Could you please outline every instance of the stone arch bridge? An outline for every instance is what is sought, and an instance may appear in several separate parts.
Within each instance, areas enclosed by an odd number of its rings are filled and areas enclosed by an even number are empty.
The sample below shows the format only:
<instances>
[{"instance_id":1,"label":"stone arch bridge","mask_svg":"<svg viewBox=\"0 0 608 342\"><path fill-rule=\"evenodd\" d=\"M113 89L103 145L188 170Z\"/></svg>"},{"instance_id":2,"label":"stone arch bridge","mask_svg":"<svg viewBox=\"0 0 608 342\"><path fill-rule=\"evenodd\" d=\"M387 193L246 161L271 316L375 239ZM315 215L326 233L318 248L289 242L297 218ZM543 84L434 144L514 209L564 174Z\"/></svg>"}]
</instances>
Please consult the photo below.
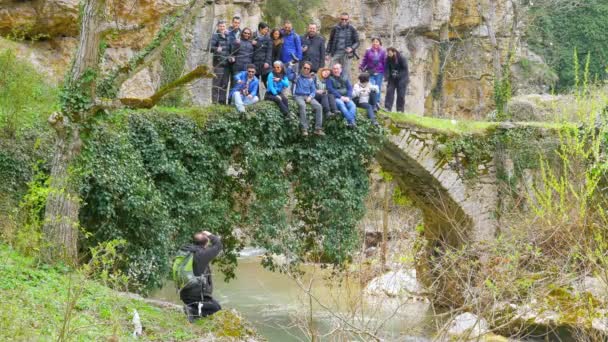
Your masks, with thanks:
<instances>
[{"instance_id":1,"label":"stone arch bridge","mask_svg":"<svg viewBox=\"0 0 608 342\"><path fill-rule=\"evenodd\" d=\"M531 174L523 169L532 165L542 149L555 149L557 142L555 130L560 128L550 124L528 123L459 122L452 120L420 117L390 113L390 133L388 141L376 157L383 169L390 172L400 187L422 211L424 222L424 235L431 240L445 242L451 245L457 245L464 241L483 242L496 237L501 209L509 199L502 186L506 183L515 184L517 192L530 188L522 174ZM525 165L516 165L522 154L530 158Z\"/></svg>"}]
</instances>

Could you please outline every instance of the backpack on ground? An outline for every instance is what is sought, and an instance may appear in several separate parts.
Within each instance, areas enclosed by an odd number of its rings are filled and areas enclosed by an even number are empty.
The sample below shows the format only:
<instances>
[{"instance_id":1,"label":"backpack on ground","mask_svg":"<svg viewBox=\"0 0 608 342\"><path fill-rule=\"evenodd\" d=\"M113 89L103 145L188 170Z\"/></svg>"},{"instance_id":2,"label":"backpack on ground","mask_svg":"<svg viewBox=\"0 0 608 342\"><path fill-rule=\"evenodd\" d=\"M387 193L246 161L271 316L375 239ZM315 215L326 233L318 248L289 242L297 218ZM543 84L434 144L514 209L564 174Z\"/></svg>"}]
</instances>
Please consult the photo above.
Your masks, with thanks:
<instances>
[{"instance_id":1,"label":"backpack on ground","mask_svg":"<svg viewBox=\"0 0 608 342\"><path fill-rule=\"evenodd\" d=\"M193 270L193 255L194 253L186 251L179 251L179 252L174 259L172 267L172 277L176 285L178 292L184 289L196 286L200 286L203 291L208 286L207 276L203 274L199 276L195 276Z\"/></svg>"}]
</instances>

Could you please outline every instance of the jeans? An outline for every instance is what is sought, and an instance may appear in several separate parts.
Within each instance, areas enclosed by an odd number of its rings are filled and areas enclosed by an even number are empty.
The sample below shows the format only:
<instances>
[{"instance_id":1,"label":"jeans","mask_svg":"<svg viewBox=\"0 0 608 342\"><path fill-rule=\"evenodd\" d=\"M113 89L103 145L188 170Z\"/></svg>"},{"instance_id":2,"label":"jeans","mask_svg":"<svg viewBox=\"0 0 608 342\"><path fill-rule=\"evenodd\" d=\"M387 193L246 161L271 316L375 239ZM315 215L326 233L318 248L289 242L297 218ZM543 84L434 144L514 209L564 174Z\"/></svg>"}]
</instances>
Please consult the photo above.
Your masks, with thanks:
<instances>
[{"instance_id":1,"label":"jeans","mask_svg":"<svg viewBox=\"0 0 608 342\"><path fill-rule=\"evenodd\" d=\"M294 95L295 100L298 105L299 109L300 118L300 122L302 130L308 130L308 119L306 113L306 102L307 96ZM310 104L313 109L315 113L315 129L322 129L322 106L313 97L310 102Z\"/></svg>"},{"instance_id":2,"label":"jeans","mask_svg":"<svg viewBox=\"0 0 608 342\"><path fill-rule=\"evenodd\" d=\"M376 95L376 104L380 104L381 94L383 79L383 74L379 73L375 74L370 75L370 83L378 86L379 90L379 91Z\"/></svg>"},{"instance_id":3,"label":"jeans","mask_svg":"<svg viewBox=\"0 0 608 342\"><path fill-rule=\"evenodd\" d=\"M377 94L375 91L372 91L369 98L369 102L363 103L359 103L357 100L356 103L357 107L366 109L368 117L372 123L376 124L375 109L377 102L376 103Z\"/></svg>"},{"instance_id":4,"label":"jeans","mask_svg":"<svg viewBox=\"0 0 608 342\"><path fill-rule=\"evenodd\" d=\"M387 90L385 100L385 106L386 110L391 111L393 106L394 96L396 90L397 95L396 104L396 110L399 112L404 112L405 100L405 96L407 85L407 80L389 80L387 86Z\"/></svg>"},{"instance_id":5,"label":"jeans","mask_svg":"<svg viewBox=\"0 0 608 342\"><path fill-rule=\"evenodd\" d=\"M221 66L215 66L213 70L216 76L212 82L212 103L217 104L226 104L226 98L229 80L230 73L227 67Z\"/></svg>"},{"instance_id":6,"label":"jeans","mask_svg":"<svg viewBox=\"0 0 608 342\"><path fill-rule=\"evenodd\" d=\"M342 50L343 51L337 52L332 56L330 68L337 63L339 63L342 65L342 69L343 71L342 76L347 79L350 80L351 58L348 58L348 53L347 55L346 51Z\"/></svg>"},{"instance_id":7,"label":"jeans","mask_svg":"<svg viewBox=\"0 0 608 342\"><path fill-rule=\"evenodd\" d=\"M347 102L345 102L340 99L336 99L336 105L339 110L340 110L347 121L348 124L353 124L355 123L356 113L356 107L353 101L351 100Z\"/></svg>"},{"instance_id":8,"label":"jeans","mask_svg":"<svg viewBox=\"0 0 608 342\"><path fill-rule=\"evenodd\" d=\"M232 98L232 102L236 107L239 112L244 112L245 110L245 106L253 104L259 101L259 99L256 95L251 98L242 95L241 92L237 91L233 93Z\"/></svg>"},{"instance_id":9,"label":"jeans","mask_svg":"<svg viewBox=\"0 0 608 342\"><path fill-rule=\"evenodd\" d=\"M315 100L321 104L323 109L323 113L327 115L331 112L337 112L337 110L335 98L333 94L325 93L326 94L321 94L317 93L315 96Z\"/></svg>"},{"instance_id":10,"label":"jeans","mask_svg":"<svg viewBox=\"0 0 608 342\"><path fill-rule=\"evenodd\" d=\"M285 94L281 93L277 96L273 95L269 92L266 92L264 99L266 100L275 102L279 107L280 111L286 116L289 115L288 100Z\"/></svg>"}]
</instances>

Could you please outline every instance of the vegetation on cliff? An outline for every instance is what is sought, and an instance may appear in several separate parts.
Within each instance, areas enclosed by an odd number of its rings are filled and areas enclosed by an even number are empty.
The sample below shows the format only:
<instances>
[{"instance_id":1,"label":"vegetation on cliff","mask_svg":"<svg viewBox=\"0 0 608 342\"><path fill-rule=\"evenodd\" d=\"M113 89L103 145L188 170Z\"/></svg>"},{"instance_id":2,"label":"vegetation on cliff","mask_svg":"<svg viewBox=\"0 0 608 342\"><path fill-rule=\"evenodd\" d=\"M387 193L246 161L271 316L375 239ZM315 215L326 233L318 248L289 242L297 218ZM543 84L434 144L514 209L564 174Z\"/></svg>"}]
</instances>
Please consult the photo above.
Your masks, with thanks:
<instances>
[{"instance_id":1,"label":"vegetation on cliff","mask_svg":"<svg viewBox=\"0 0 608 342\"><path fill-rule=\"evenodd\" d=\"M562 91L576 86L575 81L577 77L573 60L574 53L579 61L584 61L589 54L591 60L589 68L591 79L605 80L608 76L608 37L606 33L608 29L608 3L602 0L586 0L584 1L539 1L536 5L530 4L531 23L527 27L527 39L531 47L542 55L548 64L556 71L559 77L557 88Z\"/></svg>"}]
</instances>

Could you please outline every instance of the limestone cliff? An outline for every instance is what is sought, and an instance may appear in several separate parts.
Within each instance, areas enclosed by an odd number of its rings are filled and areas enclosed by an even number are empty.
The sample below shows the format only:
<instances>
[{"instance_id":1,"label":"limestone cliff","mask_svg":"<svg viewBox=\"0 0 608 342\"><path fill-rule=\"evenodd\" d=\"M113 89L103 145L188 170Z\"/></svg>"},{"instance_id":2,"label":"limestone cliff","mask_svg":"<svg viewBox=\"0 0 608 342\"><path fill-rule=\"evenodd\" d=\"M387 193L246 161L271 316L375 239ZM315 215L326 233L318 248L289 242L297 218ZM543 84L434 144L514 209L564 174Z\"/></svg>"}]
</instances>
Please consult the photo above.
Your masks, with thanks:
<instances>
[{"instance_id":1,"label":"limestone cliff","mask_svg":"<svg viewBox=\"0 0 608 342\"><path fill-rule=\"evenodd\" d=\"M490 26L494 32L502 64L506 63L508 49L512 46L517 58L530 54L520 43L521 27L513 8L511 0L495 0L495 10L488 9L488 1L473 0L339 0L327 2L313 15L323 27L323 32L328 32L338 21L339 14L344 11L351 14L351 22L360 30L363 49L371 46L370 37L381 36L385 47L394 46L407 55L410 68L410 80L406 101L406 111L424 115L464 118L484 118L494 107L493 93L494 85L494 72L493 65L494 47L491 42L488 28L479 12L480 8L489 19ZM528 86L525 79L517 78L516 84L523 88Z\"/></svg>"},{"instance_id":2,"label":"limestone cliff","mask_svg":"<svg viewBox=\"0 0 608 342\"><path fill-rule=\"evenodd\" d=\"M0 38L0 49L7 48L13 49L17 55L30 61L56 83L61 82L67 70L78 43L78 12L79 0L36 0L30 1L0 0L0 35L9 39ZM105 15L110 22L122 25L138 25L137 29L124 33L113 33L108 36L103 57L104 69L125 63L140 50L152 41L155 35L161 28L168 15L186 5L190 0L107 0ZM257 0L237 0L229 1L218 0L206 6L190 25L186 26L181 36L185 49L185 70L191 70L198 64L211 62L207 49L207 43L212 33L216 18L231 18L234 14L243 16L242 27L256 25L261 19L261 11ZM119 96L123 98L150 96L160 85L163 69L161 63L155 63L137 74L123 84ZM187 99L194 104L203 104L208 102L210 84L209 80L201 80L188 86Z\"/></svg>"},{"instance_id":3,"label":"limestone cliff","mask_svg":"<svg viewBox=\"0 0 608 342\"><path fill-rule=\"evenodd\" d=\"M483 118L493 109L494 68L492 63L496 51L489 34L494 33L501 63L505 63L510 45L517 58L530 54L520 42L521 29L514 12L511 0L327 0L318 8L309 9L313 17L319 23L325 35L338 20L339 14L344 11L351 13L351 22L360 30L362 43L361 55L370 44L370 36L381 36L385 47L395 46L408 56L411 81L407 91L406 110L414 113L444 117ZM77 43L78 0L34 0L30 1L0 0L0 35L10 38L17 43L0 40L0 48L11 46L21 57L29 59L57 83L63 78ZM111 21L122 24L139 24L139 29L127 33L113 34L108 38L103 59L105 68L124 63L152 40L155 34L162 26L167 15L185 5L189 0L108 0L105 14ZM182 33L185 57L184 70L190 70L198 64L210 62L207 44L217 18L228 19L237 14L243 18L241 27L254 27L261 19L260 0L217 0L205 8ZM123 97L145 97L159 87L163 70L161 63L156 63L124 84L119 95ZM210 80L201 80L188 86L188 99L195 104L208 103ZM520 77L513 82L518 88L530 90L530 83ZM480 7L488 19L486 24L479 13ZM536 80L537 88L543 86L542 81ZM489 10L487 4L495 3L493 10Z\"/></svg>"}]
</instances>

